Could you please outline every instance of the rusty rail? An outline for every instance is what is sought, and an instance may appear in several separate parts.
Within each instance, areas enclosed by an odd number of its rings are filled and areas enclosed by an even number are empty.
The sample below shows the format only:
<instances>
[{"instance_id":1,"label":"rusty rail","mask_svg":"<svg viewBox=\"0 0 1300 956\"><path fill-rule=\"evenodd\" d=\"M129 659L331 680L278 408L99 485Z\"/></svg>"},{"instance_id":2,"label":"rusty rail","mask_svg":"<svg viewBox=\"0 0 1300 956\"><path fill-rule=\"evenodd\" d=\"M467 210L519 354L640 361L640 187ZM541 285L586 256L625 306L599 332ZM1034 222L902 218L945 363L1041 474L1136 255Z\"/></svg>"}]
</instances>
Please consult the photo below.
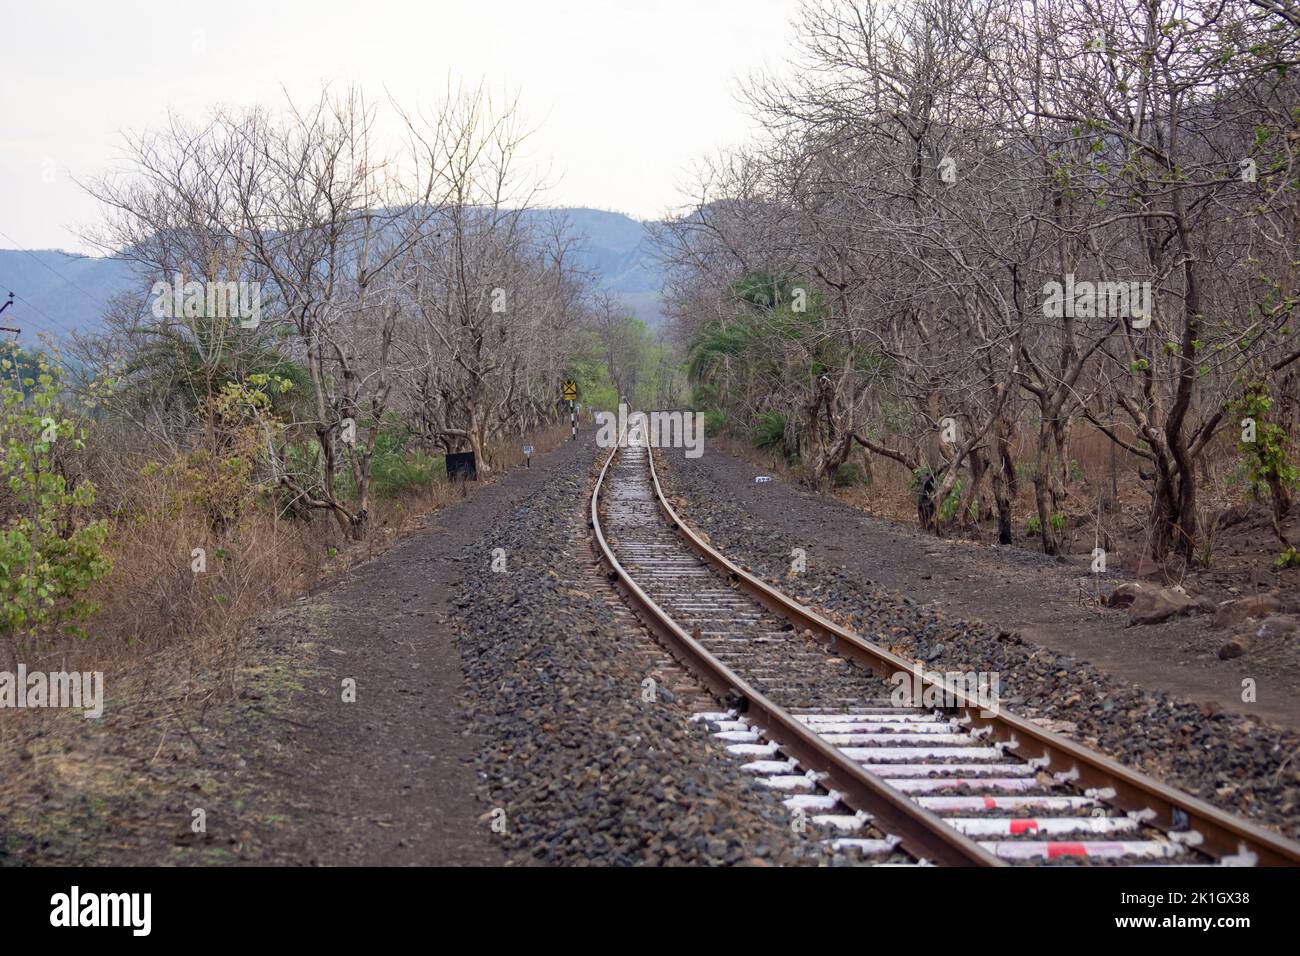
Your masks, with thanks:
<instances>
[{"instance_id":1,"label":"rusty rail","mask_svg":"<svg viewBox=\"0 0 1300 956\"><path fill-rule=\"evenodd\" d=\"M590 519L597 555L607 569L607 576L676 658L689 668L720 700L726 700L791 757L822 776L822 784L839 792L848 803L871 814L881 828L900 838L902 847L917 857L949 865L1006 866L998 858L854 762L738 676L687 633L646 594L617 560L602 531L599 512L600 495L609 468L619 450L616 446L602 468L591 497ZM663 505L662 495L656 477L655 486Z\"/></svg>"}]
</instances>

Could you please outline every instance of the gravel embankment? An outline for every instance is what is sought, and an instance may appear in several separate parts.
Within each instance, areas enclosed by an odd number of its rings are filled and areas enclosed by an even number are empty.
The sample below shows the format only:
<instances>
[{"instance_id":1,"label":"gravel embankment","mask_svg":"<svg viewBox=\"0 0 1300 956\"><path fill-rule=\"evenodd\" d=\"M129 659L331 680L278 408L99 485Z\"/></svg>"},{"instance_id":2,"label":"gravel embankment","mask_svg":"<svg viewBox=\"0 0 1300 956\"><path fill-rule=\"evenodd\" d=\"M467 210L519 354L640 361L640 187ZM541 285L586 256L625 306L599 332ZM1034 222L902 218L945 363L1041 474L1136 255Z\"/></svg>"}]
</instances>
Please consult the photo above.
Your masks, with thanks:
<instances>
[{"instance_id":1,"label":"gravel embankment","mask_svg":"<svg viewBox=\"0 0 1300 956\"><path fill-rule=\"evenodd\" d=\"M494 810L505 810L503 840L512 864L618 865L846 863L847 859L827 855L815 833L794 834L778 793L762 787L697 724L691 724L683 704L665 696L643 704L640 685L649 672L648 638L618 625L594 568L584 513L592 477L590 455L556 470L553 480L526 499L477 544L463 551L464 577L454 611L467 688L465 703L473 733L486 741L476 760L483 803L480 825L491 827ZM506 573L490 571L495 548L505 549Z\"/></svg>"},{"instance_id":2,"label":"gravel embankment","mask_svg":"<svg viewBox=\"0 0 1300 956\"><path fill-rule=\"evenodd\" d=\"M870 579L867 569L883 557L868 550L842 556L843 564L811 561L803 574L790 575L791 549L808 544L788 535L778 513L742 507L728 489L719 486L700 463L676 453L660 455L662 478L670 495L683 500L682 519L708 534L714 546L775 585L850 626L860 635L937 670L998 672L1004 705L1021 716L1074 723L1067 735L1218 806L1300 838L1300 736L1259 720L1189 703L1112 678L1086 662L1030 642L991 623L950 618L907 597L894 595ZM920 566L913 571L919 577L930 570ZM811 501L800 507L817 508L820 503Z\"/></svg>"}]
</instances>

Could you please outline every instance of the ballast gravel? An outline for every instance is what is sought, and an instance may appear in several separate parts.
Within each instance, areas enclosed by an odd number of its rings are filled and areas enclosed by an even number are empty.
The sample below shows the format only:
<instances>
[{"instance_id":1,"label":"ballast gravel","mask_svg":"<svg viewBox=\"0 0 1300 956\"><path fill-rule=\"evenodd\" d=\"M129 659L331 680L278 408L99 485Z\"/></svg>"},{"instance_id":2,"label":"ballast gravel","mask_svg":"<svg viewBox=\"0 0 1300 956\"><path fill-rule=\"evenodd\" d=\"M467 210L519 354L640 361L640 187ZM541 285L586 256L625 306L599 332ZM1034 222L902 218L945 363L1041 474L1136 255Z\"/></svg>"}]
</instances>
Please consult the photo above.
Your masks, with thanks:
<instances>
[{"instance_id":1,"label":"ballast gravel","mask_svg":"<svg viewBox=\"0 0 1300 956\"><path fill-rule=\"evenodd\" d=\"M993 622L957 619L879 586L870 578L870 567L892 559L867 547L834 563L809 560L805 571L792 573L792 550L808 544L787 535L777 514L745 507L700 464L675 451L657 453L661 479L685 522L708 535L713 546L750 571L872 641L937 671L997 672L1004 706L1020 716L1048 722L1052 729L1222 808L1300 838L1300 736L1263 721L1180 700L1113 678L1088 663L1028 641ZM844 506L814 499L799 502L799 507L832 509ZM918 576L932 569L916 568Z\"/></svg>"},{"instance_id":2,"label":"ballast gravel","mask_svg":"<svg viewBox=\"0 0 1300 956\"><path fill-rule=\"evenodd\" d=\"M814 829L795 834L779 793L759 785L702 722L690 723L688 710L668 692L643 702L642 683L653 668L649 637L627 619L617 620L589 543L585 511L599 455L582 454L554 462L555 475L462 555L464 574L452 611L467 688L464 704L471 732L485 743L475 759L483 804L479 822L502 840L511 865L838 865L855 861L829 851Z\"/></svg>"}]
</instances>

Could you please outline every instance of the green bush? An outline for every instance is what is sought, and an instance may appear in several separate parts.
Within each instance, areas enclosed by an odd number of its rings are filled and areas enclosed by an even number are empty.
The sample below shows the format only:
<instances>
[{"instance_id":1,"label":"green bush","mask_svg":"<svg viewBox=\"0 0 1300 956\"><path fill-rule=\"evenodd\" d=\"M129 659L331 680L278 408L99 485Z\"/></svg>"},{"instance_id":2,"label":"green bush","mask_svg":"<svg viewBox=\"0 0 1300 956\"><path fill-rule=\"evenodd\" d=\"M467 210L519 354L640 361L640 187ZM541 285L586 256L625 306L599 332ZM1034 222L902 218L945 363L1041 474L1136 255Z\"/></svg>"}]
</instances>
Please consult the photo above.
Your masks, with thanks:
<instances>
[{"instance_id":1,"label":"green bush","mask_svg":"<svg viewBox=\"0 0 1300 956\"><path fill-rule=\"evenodd\" d=\"M412 489L426 487L439 478L445 477L445 456L416 449L376 461L373 473L373 486L375 495L380 498L390 498Z\"/></svg>"},{"instance_id":2,"label":"green bush","mask_svg":"<svg viewBox=\"0 0 1300 956\"><path fill-rule=\"evenodd\" d=\"M372 491L377 498L391 498L410 490L429 486L438 476L445 476L445 457L422 449L408 447L412 436L407 429L394 423L385 422L376 438L375 451L372 461Z\"/></svg>"},{"instance_id":3,"label":"green bush","mask_svg":"<svg viewBox=\"0 0 1300 956\"><path fill-rule=\"evenodd\" d=\"M786 423L784 417L777 412L766 412L758 414L752 433L752 440L755 447L760 448L778 448L783 446Z\"/></svg>"},{"instance_id":4,"label":"green bush","mask_svg":"<svg viewBox=\"0 0 1300 956\"><path fill-rule=\"evenodd\" d=\"M865 480L865 473L859 464L852 462L844 462L837 469L833 479L834 485L838 487L848 487L862 484Z\"/></svg>"},{"instance_id":5,"label":"green bush","mask_svg":"<svg viewBox=\"0 0 1300 956\"><path fill-rule=\"evenodd\" d=\"M83 634L79 625L96 607L82 596L87 588L110 571L111 565L103 552L108 530L106 520L85 522L81 520L94 504L95 487L86 480L69 487L55 454L56 448L83 449L85 432L66 417L58 402L61 387L59 370L43 356L23 356L10 347L0 354L0 481L8 488L10 509L0 517L0 634L15 641L33 636L41 628L67 624L72 633Z\"/></svg>"},{"instance_id":6,"label":"green bush","mask_svg":"<svg viewBox=\"0 0 1300 956\"><path fill-rule=\"evenodd\" d=\"M939 510L939 518L946 522L952 521L957 515L960 505L960 500L963 487L963 482L959 479L954 484L949 493L941 504Z\"/></svg>"},{"instance_id":7,"label":"green bush","mask_svg":"<svg viewBox=\"0 0 1300 956\"><path fill-rule=\"evenodd\" d=\"M1256 422L1256 433L1251 441L1243 437L1236 445L1245 464L1245 476L1252 494L1262 499L1275 485L1284 496L1300 482L1300 470L1291 453L1292 440L1283 427L1266 419L1274 404L1266 383L1254 382L1248 385L1242 398L1230 404L1231 415L1235 421L1249 419Z\"/></svg>"}]
</instances>

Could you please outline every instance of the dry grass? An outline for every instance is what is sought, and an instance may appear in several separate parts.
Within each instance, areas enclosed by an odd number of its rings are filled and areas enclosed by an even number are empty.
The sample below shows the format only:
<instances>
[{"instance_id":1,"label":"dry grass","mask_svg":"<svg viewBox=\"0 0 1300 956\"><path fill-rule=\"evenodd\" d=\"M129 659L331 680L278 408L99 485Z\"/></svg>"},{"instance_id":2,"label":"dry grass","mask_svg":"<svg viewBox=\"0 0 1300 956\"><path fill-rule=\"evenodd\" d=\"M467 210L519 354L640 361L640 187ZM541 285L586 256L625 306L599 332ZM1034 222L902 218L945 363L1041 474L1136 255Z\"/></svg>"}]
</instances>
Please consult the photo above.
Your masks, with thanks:
<instances>
[{"instance_id":1,"label":"dry grass","mask_svg":"<svg viewBox=\"0 0 1300 956\"><path fill-rule=\"evenodd\" d=\"M109 536L112 571L90 591L99 608L85 625L89 638L48 638L20 654L28 671L100 671L106 675L106 702L119 718L173 716L178 726L188 726L205 707L234 693L250 627L259 617L316 587L321 582L379 554L420 529L429 515L472 493L472 488L440 480L373 504L368 537L360 543L347 540L334 521L321 512L304 521L277 517L268 502L254 503L240 519L217 530L193 507L174 506L183 496L164 473L136 479L135 486L118 496ZM39 710L5 710L0 730L0 765L56 726L77 727ZM534 444L537 455L569 439L567 422L493 450L497 465L487 484L523 464L522 444ZM196 570L194 548L203 550L205 570Z\"/></svg>"}]
</instances>

